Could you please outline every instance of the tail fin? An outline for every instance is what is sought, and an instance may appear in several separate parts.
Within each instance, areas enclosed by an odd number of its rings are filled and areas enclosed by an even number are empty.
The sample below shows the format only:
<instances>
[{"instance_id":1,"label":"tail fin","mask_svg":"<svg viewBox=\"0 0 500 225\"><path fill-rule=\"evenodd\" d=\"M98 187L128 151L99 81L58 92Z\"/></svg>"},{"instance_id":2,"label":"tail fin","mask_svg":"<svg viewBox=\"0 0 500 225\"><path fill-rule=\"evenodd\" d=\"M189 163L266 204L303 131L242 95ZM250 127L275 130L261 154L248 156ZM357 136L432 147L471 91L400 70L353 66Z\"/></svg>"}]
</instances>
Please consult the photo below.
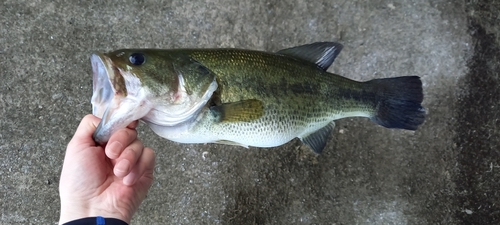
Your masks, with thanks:
<instances>
[{"instance_id":1,"label":"tail fin","mask_svg":"<svg viewBox=\"0 0 500 225\"><path fill-rule=\"evenodd\" d=\"M374 115L371 119L380 125L389 128L397 128L411 130L416 130L418 126L424 122L425 116L425 110L421 105L423 97L422 83L419 76L408 76L404 77L389 78L381 79L377 79L366 82L369 85L377 92L377 100L376 111Z\"/></svg>"}]
</instances>

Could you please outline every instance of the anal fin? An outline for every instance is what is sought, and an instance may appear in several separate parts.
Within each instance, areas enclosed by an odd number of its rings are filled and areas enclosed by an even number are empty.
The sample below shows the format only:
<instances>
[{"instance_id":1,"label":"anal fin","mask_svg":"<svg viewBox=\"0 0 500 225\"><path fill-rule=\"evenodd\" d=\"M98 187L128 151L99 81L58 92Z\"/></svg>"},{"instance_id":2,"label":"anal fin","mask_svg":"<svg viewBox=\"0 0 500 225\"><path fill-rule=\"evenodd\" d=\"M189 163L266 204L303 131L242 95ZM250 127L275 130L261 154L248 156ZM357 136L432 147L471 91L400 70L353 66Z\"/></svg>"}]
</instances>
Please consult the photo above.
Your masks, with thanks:
<instances>
[{"instance_id":1,"label":"anal fin","mask_svg":"<svg viewBox=\"0 0 500 225\"><path fill-rule=\"evenodd\" d=\"M301 141L306 145L310 147L315 153L320 154L321 154L324 148L325 147L329 137L335 126L335 122L330 122L328 125L304 137L300 137Z\"/></svg>"}]
</instances>

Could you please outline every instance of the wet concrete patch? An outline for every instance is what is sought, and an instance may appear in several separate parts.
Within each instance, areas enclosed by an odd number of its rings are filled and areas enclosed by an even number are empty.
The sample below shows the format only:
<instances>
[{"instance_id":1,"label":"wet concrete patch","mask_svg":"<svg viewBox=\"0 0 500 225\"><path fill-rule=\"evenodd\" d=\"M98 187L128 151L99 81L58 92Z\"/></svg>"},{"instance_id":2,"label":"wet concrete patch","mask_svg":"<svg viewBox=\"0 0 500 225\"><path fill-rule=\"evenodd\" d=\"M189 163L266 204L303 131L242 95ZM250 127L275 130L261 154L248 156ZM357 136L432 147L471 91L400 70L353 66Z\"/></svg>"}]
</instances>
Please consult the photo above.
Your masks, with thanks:
<instances>
[{"instance_id":1,"label":"wet concrete patch","mask_svg":"<svg viewBox=\"0 0 500 225\"><path fill-rule=\"evenodd\" d=\"M469 1L470 5L468 9L469 29L474 41L474 53L468 63L469 71L467 75L460 80L461 93L455 109L455 115L457 120L455 141L457 156L457 174L455 178L457 207L455 216L464 224L500 224L500 218L500 90L500 36L498 12L500 5L498 1Z\"/></svg>"}]
</instances>

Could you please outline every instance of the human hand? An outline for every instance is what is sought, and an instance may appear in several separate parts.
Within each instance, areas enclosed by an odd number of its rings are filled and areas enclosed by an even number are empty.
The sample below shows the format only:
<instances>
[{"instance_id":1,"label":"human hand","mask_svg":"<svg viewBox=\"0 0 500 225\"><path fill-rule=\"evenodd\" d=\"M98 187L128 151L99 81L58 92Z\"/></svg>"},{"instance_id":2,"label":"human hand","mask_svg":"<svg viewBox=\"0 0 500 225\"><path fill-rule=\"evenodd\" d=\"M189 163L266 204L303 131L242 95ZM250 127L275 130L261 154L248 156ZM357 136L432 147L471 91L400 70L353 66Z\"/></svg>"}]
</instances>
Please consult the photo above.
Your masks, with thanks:
<instances>
[{"instance_id":1,"label":"human hand","mask_svg":"<svg viewBox=\"0 0 500 225\"><path fill-rule=\"evenodd\" d=\"M67 148L59 185L61 204L60 224L82 218L99 216L119 219L129 223L132 217L145 197L152 183L155 158L153 150L149 148L144 148L143 144L137 137L137 121L131 123L128 127L113 134L105 147L97 146L92 138L93 133L101 120L93 115L87 115L82 120Z\"/></svg>"}]
</instances>

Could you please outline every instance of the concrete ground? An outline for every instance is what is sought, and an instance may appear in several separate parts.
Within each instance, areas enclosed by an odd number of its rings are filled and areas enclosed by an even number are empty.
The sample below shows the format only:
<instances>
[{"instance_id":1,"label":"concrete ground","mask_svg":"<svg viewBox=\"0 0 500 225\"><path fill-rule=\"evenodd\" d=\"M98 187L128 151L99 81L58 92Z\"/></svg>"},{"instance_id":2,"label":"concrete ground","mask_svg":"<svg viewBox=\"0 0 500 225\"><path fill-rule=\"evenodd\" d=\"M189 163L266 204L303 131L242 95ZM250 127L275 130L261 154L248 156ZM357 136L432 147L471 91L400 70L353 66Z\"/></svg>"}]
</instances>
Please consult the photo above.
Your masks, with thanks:
<instances>
[{"instance_id":1,"label":"concrete ground","mask_svg":"<svg viewBox=\"0 0 500 225\"><path fill-rule=\"evenodd\" d=\"M133 224L471 224L500 224L500 18L500 3L494 0L456 1L365 0L281 1L271 0L235 1L229 0L183 1L121 1L3 0L0 5L0 224L57 224L59 211L58 183L65 148L81 118L91 112L92 77L89 57L91 53L126 48L236 47L271 51L311 42L337 40L346 46L329 71L357 80L408 75L422 76L427 114L426 122L415 132L385 129L363 118L352 118L340 120L322 155L314 155L297 140L276 148L263 149L207 144L179 144L157 137L142 123L139 136L157 152L156 178L147 198L133 219Z\"/></svg>"}]
</instances>

